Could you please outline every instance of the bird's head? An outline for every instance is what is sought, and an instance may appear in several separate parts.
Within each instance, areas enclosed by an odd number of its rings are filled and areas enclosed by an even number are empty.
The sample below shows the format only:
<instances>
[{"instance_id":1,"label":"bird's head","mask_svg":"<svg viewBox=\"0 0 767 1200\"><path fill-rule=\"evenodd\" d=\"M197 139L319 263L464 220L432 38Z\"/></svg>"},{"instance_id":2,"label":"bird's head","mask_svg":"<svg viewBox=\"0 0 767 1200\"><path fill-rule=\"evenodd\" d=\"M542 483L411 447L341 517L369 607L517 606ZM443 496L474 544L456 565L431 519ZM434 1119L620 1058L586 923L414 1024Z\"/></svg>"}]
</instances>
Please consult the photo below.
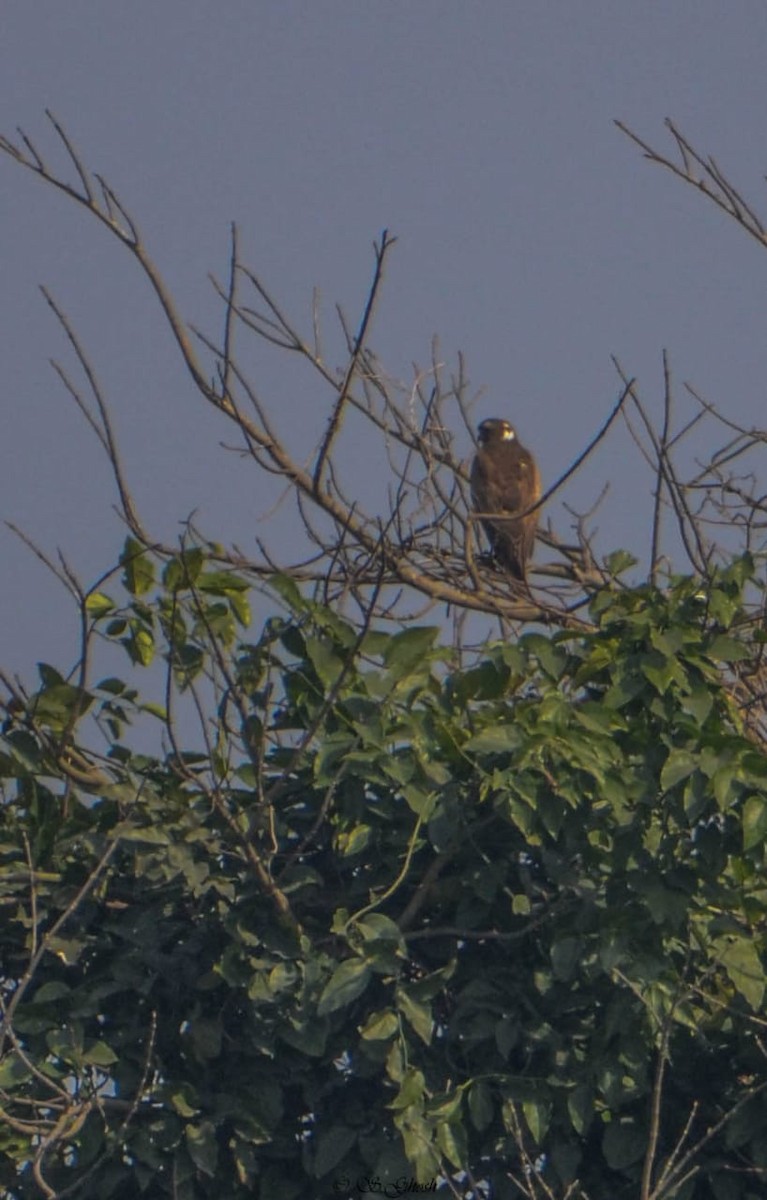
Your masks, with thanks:
<instances>
[{"instance_id":1,"label":"bird's head","mask_svg":"<svg viewBox=\"0 0 767 1200\"><path fill-rule=\"evenodd\" d=\"M514 441L516 437L516 432L510 423L504 419L492 418L483 421L478 428L478 442L483 446L493 443Z\"/></svg>"}]
</instances>

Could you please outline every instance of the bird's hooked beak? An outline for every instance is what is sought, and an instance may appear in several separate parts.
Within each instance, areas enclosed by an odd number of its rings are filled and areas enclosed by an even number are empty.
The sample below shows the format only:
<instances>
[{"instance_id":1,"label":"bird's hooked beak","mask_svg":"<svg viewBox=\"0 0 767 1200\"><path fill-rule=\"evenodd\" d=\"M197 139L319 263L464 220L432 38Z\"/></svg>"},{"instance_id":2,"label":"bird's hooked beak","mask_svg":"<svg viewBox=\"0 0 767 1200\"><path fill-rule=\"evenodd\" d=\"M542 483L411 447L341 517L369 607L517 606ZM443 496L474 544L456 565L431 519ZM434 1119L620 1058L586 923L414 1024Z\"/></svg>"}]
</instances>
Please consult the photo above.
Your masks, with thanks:
<instances>
[{"instance_id":1,"label":"bird's hooked beak","mask_svg":"<svg viewBox=\"0 0 767 1200\"><path fill-rule=\"evenodd\" d=\"M515 440L516 436L516 432L509 422L505 420L492 418L482 422L478 428L478 441L481 446L494 439L505 442L509 442Z\"/></svg>"}]
</instances>

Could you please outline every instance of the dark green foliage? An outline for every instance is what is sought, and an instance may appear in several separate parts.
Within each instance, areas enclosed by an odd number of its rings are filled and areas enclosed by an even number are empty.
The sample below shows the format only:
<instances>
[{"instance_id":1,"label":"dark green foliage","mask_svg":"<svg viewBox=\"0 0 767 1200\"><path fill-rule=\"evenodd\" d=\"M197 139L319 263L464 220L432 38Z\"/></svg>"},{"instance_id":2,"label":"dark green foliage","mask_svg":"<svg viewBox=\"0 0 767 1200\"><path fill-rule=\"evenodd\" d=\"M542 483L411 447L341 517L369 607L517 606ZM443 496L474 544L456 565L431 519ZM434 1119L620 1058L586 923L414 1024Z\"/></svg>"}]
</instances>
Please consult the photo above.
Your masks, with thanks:
<instances>
[{"instance_id":1,"label":"dark green foliage","mask_svg":"<svg viewBox=\"0 0 767 1200\"><path fill-rule=\"evenodd\" d=\"M177 690L212 700L206 739L181 735L164 708L113 676L84 689L41 667L39 691L7 721L0 756L4 788L0 850L2 990L8 1026L0 1068L0 1184L9 1197L43 1196L32 1167L58 1194L82 1179L81 1195L97 1198L310 1200L360 1194L358 1181L452 1178L459 1195L492 1195L638 1197L643 1171L659 1196L748 1198L759 1193L753 1168L767 1167L766 1063L761 1041L765 983L767 761L762 747L743 734L722 670L750 650L736 630L752 565L745 559L716 579L704 598L688 578L664 589L606 590L593 600L593 632L524 635L516 644L495 644L468 670L453 670L432 629L363 633L300 594L289 579L274 582L291 615L269 621L255 643L237 639L248 618L246 584L190 551L158 572L147 553L130 543L123 556L126 604L94 592L86 606L95 631L122 643L136 664L162 655ZM76 730L95 714L111 748L105 767L89 777L74 747ZM169 723L167 755L131 751L131 722L143 711Z\"/></svg>"}]
</instances>

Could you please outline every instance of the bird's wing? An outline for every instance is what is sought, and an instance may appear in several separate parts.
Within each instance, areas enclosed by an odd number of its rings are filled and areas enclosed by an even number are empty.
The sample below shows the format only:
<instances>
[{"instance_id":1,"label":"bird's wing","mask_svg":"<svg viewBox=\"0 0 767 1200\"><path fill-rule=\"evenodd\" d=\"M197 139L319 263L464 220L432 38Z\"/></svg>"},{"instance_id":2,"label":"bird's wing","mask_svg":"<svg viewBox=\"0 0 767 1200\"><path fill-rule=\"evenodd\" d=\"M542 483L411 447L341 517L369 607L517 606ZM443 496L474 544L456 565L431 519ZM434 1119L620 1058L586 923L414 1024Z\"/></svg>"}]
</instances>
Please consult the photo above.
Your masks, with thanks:
<instances>
[{"instance_id":1,"label":"bird's wing","mask_svg":"<svg viewBox=\"0 0 767 1200\"><path fill-rule=\"evenodd\" d=\"M471 474L471 488L476 511L485 514L497 514L496 520L484 518L483 524L494 554L498 561L520 579L524 579L526 562L532 552L538 516L534 513L520 517L516 515L533 505L540 496L540 479L535 461L528 451L518 445L513 448L498 447L493 451L479 451L474 461Z\"/></svg>"},{"instance_id":2,"label":"bird's wing","mask_svg":"<svg viewBox=\"0 0 767 1200\"><path fill-rule=\"evenodd\" d=\"M526 451L514 454L480 451L475 458L471 474L471 489L478 512L514 514L523 510L535 501L530 498L537 486L537 471L531 456Z\"/></svg>"}]
</instances>

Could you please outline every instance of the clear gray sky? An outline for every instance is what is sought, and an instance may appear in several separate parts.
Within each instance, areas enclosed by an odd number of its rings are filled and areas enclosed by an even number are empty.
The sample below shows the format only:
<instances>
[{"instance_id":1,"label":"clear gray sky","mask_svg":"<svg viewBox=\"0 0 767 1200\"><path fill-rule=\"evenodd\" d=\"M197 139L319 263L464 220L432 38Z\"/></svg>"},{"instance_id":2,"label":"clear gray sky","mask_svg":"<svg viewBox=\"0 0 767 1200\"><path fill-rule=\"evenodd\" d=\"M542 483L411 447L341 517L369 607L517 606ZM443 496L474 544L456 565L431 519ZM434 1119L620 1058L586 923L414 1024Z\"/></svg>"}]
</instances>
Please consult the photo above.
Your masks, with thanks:
<instances>
[{"instance_id":1,"label":"clear gray sky","mask_svg":"<svg viewBox=\"0 0 767 1200\"><path fill-rule=\"evenodd\" d=\"M668 347L677 381L689 380L740 422L764 424L766 255L703 200L646 162L611 122L618 116L653 142L664 143L666 115L726 168L749 196L762 196L767 158L767 7L762 0L542 0L538 3L443 0L230 0L220 5L201 0L4 0L0 24L0 130L10 136L20 124L53 159L59 153L43 112L49 106L66 126L88 163L107 177L138 221L186 316L216 333L220 319L206 273L225 274L229 222L238 220L245 256L290 311L306 321L313 287L356 314L371 273L371 242L385 226L398 236L371 340L391 372L407 378L413 361L428 362L431 335L438 332L446 362L464 351L473 388L485 390L476 415L509 415L538 456L546 480L560 473L602 421L619 392L609 355L616 354L658 410L661 396L661 350ZM127 254L72 203L8 161L0 161L0 334L4 371L0 516L15 522L51 554L60 547L87 583L111 563L122 540L109 474L94 439L47 365L52 355L71 367L64 341L36 286L45 282L72 318L93 360L116 416L131 482L142 509L166 537L193 508L210 536L253 549L267 495L253 468L220 448L233 431L206 411L185 377L152 295ZM3 581L0 662L25 672L38 658L66 665L76 629L58 586L24 547L2 528ZM563 535L570 522L560 500L585 506L609 479L613 490L599 518L602 550L623 545L645 553L650 476L620 430L555 505L551 514ZM287 427L321 428L328 399L308 378L304 392L274 362L254 358Z\"/></svg>"}]
</instances>

